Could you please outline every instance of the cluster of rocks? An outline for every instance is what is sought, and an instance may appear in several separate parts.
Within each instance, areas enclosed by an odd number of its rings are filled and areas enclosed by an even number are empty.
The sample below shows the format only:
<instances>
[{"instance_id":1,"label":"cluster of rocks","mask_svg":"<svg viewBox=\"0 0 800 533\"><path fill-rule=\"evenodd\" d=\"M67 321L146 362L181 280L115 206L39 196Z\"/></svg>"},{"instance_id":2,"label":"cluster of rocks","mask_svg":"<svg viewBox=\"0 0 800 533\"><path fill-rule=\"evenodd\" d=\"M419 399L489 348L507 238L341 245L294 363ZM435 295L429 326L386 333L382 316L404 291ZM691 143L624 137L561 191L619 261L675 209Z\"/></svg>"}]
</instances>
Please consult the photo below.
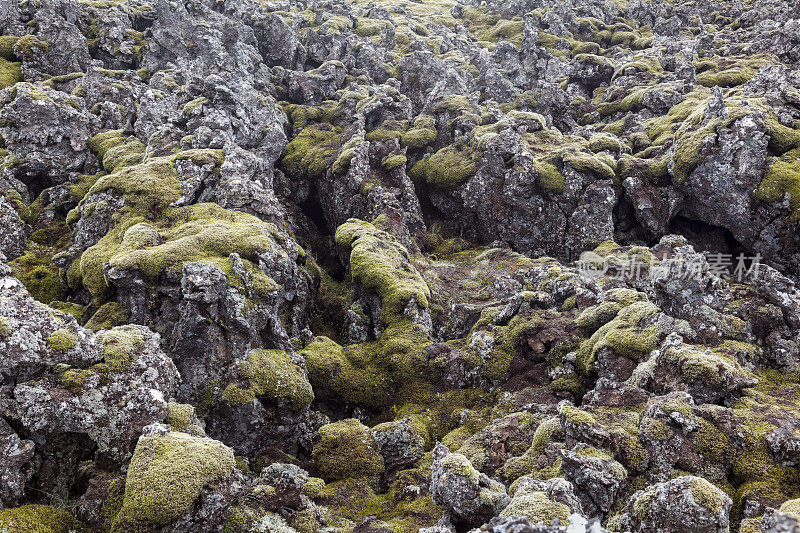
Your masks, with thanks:
<instances>
[{"instance_id":1,"label":"cluster of rocks","mask_svg":"<svg viewBox=\"0 0 800 533\"><path fill-rule=\"evenodd\" d=\"M255 532L600 533L605 532L800 533L800 175L800 4L775 0L421 0L7 0L0 6L0 532Z\"/></svg>"}]
</instances>

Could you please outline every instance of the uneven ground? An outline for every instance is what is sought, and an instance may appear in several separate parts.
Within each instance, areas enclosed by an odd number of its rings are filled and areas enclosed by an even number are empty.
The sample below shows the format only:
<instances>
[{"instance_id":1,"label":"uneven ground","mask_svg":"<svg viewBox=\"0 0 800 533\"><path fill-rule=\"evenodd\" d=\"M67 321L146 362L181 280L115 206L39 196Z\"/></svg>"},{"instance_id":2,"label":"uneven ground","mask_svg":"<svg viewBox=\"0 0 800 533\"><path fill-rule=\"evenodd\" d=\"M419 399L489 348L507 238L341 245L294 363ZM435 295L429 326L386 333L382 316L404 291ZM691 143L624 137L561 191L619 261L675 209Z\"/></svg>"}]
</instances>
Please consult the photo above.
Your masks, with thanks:
<instances>
[{"instance_id":1,"label":"uneven ground","mask_svg":"<svg viewBox=\"0 0 800 533\"><path fill-rule=\"evenodd\" d=\"M788 0L340 0L319 2L246 0L5 0L0 12L0 532L411 532L563 532L604 531L714 533L800 532L800 167L800 3Z\"/></svg>"}]
</instances>

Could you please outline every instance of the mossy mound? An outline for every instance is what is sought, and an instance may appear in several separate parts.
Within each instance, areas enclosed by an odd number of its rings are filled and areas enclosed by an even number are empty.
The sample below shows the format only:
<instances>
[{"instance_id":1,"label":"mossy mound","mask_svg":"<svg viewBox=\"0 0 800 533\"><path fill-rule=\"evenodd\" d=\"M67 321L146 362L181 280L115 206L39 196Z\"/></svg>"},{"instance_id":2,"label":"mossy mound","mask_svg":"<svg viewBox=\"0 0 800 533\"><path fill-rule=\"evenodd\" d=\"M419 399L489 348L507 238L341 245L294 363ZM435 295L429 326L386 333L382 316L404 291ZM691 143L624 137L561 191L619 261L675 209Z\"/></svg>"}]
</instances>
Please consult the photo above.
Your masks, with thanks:
<instances>
[{"instance_id":1,"label":"mossy mound","mask_svg":"<svg viewBox=\"0 0 800 533\"><path fill-rule=\"evenodd\" d=\"M71 514L61 509L47 505L24 505L19 507L0 510L0 531L11 533L66 533L80 529L80 525Z\"/></svg>"},{"instance_id":2,"label":"mossy mound","mask_svg":"<svg viewBox=\"0 0 800 533\"><path fill-rule=\"evenodd\" d=\"M184 263L192 261L208 261L220 267L227 274L229 284L244 290L244 282L233 271L229 255L235 253L244 259L255 293L246 295L253 298L268 298L280 287L256 267L258 253L274 249L283 238L273 224L264 222L251 215L223 209L215 204L196 204L156 223L146 222L139 217L128 216L94 246L88 249L80 258L79 271L81 282L95 298L102 300L110 287L103 270L105 264L120 270L137 270L149 283L157 283L165 272L179 273Z\"/></svg>"},{"instance_id":3,"label":"mossy mound","mask_svg":"<svg viewBox=\"0 0 800 533\"><path fill-rule=\"evenodd\" d=\"M316 395L331 401L341 401L373 408L385 407L403 398L428 397L430 389L429 381L434 377L437 361L430 361L425 349L431 342L422 328L406 321L399 321L388 326L377 341L351 345L343 347L326 337L317 337L300 352L306 360L310 380Z\"/></svg>"},{"instance_id":4,"label":"mossy mound","mask_svg":"<svg viewBox=\"0 0 800 533\"><path fill-rule=\"evenodd\" d=\"M787 199L792 212L791 219L795 221L800 221L800 147L787 152L770 165L763 179L755 193L755 198L768 203L778 203Z\"/></svg>"},{"instance_id":5,"label":"mossy mound","mask_svg":"<svg viewBox=\"0 0 800 533\"><path fill-rule=\"evenodd\" d=\"M578 368L585 373L590 372L597 353L601 348L610 347L616 354L635 359L655 349L662 333L657 326L643 324L660 312L659 308L650 302L640 301L631 304L621 309L611 321L601 327L586 341L582 343L578 353Z\"/></svg>"},{"instance_id":6,"label":"mossy mound","mask_svg":"<svg viewBox=\"0 0 800 533\"><path fill-rule=\"evenodd\" d=\"M449 146L439 150L429 157L418 162L411 168L409 175L413 180L443 189L452 189L464 183L477 172L477 156L470 148Z\"/></svg>"},{"instance_id":7,"label":"mossy mound","mask_svg":"<svg viewBox=\"0 0 800 533\"><path fill-rule=\"evenodd\" d=\"M329 482L349 478L356 478L377 476L384 471L384 462L376 443L373 438L369 428L354 419L347 419L323 426L319 430L320 441L314 446L313 455L315 464L323 479Z\"/></svg>"},{"instance_id":8,"label":"mossy mound","mask_svg":"<svg viewBox=\"0 0 800 533\"><path fill-rule=\"evenodd\" d=\"M283 159L283 167L291 177L296 179L304 177L314 178L323 176L336 159L341 148L341 129L326 123L308 125L288 144Z\"/></svg>"},{"instance_id":9,"label":"mossy mound","mask_svg":"<svg viewBox=\"0 0 800 533\"><path fill-rule=\"evenodd\" d=\"M121 168L138 164L142 162L144 155L145 147L139 140L134 137L127 138L123 135L121 130L115 130L95 135L90 141L89 146L102 163L104 169L109 172L113 172Z\"/></svg>"},{"instance_id":10,"label":"mossy mound","mask_svg":"<svg viewBox=\"0 0 800 533\"><path fill-rule=\"evenodd\" d=\"M233 452L221 443L212 439L192 436L184 433L171 432L164 435L154 435L140 438L131 460L126 478L123 504L110 530L117 532L127 531L145 525L166 525L177 519L187 511L205 486L229 476L235 465Z\"/></svg>"},{"instance_id":11,"label":"mossy mound","mask_svg":"<svg viewBox=\"0 0 800 533\"><path fill-rule=\"evenodd\" d=\"M249 382L253 395L258 397L277 402L288 404L291 409L298 411L308 406L314 400L314 394L311 386L302 368L292 361L289 355L282 351L274 350L254 350L248 353L246 360L242 362L238 370L240 375ZM250 395L244 390L238 390L225 395L233 398L244 398Z\"/></svg>"},{"instance_id":12,"label":"mossy mound","mask_svg":"<svg viewBox=\"0 0 800 533\"><path fill-rule=\"evenodd\" d=\"M352 278L366 290L373 292L379 296L382 304L381 315L383 324L389 324L403 317L406 306L413 300L418 308L425 309L429 306L430 290L425 281L413 265L407 250L390 234L367 222L355 219L351 219L338 228L335 235L336 243L350 249L350 265Z\"/></svg>"}]
</instances>

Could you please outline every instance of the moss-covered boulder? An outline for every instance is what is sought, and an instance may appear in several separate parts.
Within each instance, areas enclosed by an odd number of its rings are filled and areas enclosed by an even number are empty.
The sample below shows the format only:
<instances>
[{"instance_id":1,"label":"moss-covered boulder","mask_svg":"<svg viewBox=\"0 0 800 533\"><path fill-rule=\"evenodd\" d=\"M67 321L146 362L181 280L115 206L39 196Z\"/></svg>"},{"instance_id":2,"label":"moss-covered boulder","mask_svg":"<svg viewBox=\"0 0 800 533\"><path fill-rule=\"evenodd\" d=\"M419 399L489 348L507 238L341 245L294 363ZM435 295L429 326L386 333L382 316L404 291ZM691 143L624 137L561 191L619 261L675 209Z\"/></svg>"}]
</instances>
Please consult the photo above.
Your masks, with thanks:
<instances>
[{"instance_id":1,"label":"moss-covered boulder","mask_svg":"<svg viewBox=\"0 0 800 533\"><path fill-rule=\"evenodd\" d=\"M137 445L127 473L122 507L113 523L112 530L121 532L144 526L164 526L177 519L187 512L204 487L214 482L223 480L231 474L235 464L233 452L219 441L178 432L143 436Z\"/></svg>"},{"instance_id":2,"label":"moss-covered boulder","mask_svg":"<svg viewBox=\"0 0 800 533\"><path fill-rule=\"evenodd\" d=\"M352 219L337 229L335 238L338 244L350 249L350 266L353 279L367 291L374 293L381 299L381 319L384 326L402 318L410 304L413 309L423 312L429 307L430 291L425 281L414 266L406 248L390 234L367 222Z\"/></svg>"},{"instance_id":3,"label":"moss-covered boulder","mask_svg":"<svg viewBox=\"0 0 800 533\"><path fill-rule=\"evenodd\" d=\"M323 426L319 430L320 441L314 446L313 454L314 462L323 479L327 481L333 481L349 478L374 477L381 474L384 470L384 461L377 444L368 428L355 419L348 419Z\"/></svg>"},{"instance_id":4,"label":"moss-covered boulder","mask_svg":"<svg viewBox=\"0 0 800 533\"><path fill-rule=\"evenodd\" d=\"M80 523L67 511L47 505L24 505L19 507L0 510L0 530L12 533L66 533L80 529Z\"/></svg>"}]
</instances>

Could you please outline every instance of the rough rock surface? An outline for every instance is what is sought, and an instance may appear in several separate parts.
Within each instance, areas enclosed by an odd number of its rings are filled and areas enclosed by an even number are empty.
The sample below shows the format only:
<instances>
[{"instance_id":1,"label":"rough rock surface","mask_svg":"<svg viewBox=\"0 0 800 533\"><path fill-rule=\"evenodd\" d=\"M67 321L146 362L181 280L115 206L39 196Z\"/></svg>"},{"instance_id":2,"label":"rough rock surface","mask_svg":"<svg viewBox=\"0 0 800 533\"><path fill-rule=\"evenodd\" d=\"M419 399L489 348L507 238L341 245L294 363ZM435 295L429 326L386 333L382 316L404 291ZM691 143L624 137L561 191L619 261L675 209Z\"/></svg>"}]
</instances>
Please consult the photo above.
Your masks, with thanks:
<instances>
[{"instance_id":1,"label":"rough rock surface","mask_svg":"<svg viewBox=\"0 0 800 533\"><path fill-rule=\"evenodd\" d=\"M399 533L788 532L800 527L800 3L776 0L314 0L5 0L0 12L0 531Z\"/></svg>"}]
</instances>

